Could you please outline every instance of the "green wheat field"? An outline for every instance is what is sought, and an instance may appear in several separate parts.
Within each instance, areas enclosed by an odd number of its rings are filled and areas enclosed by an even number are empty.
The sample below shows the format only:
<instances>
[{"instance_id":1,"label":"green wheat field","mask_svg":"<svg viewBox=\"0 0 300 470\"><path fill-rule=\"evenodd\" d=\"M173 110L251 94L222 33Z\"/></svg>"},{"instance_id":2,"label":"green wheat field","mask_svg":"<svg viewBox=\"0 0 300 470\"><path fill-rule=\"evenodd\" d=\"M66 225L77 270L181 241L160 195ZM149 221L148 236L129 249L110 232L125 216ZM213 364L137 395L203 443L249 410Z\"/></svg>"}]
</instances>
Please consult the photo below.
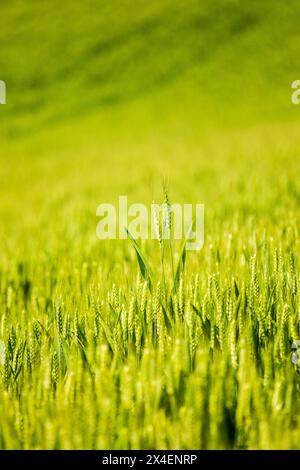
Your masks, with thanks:
<instances>
[{"instance_id":1,"label":"green wheat field","mask_svg":"<svg viewBox=\"0 0 300 470\"><path fill-rule=\"evenodd\" d=\"M1 0L0 77L7 85L6 105L0 105L0 449L300 449L300 368L292 362L292 343L300 338L300 131L300 106L291 104L291 83L300 77L299 0L181 0L75 0L40 2L36 0ZM102 202L117 204L119 195L127 195L129 204L141 201L149 207L153 200L205 205L205 242L201 251L185 251L184 241L132 240L98 240L96 209Z\"/></svg>"}]
</instances>

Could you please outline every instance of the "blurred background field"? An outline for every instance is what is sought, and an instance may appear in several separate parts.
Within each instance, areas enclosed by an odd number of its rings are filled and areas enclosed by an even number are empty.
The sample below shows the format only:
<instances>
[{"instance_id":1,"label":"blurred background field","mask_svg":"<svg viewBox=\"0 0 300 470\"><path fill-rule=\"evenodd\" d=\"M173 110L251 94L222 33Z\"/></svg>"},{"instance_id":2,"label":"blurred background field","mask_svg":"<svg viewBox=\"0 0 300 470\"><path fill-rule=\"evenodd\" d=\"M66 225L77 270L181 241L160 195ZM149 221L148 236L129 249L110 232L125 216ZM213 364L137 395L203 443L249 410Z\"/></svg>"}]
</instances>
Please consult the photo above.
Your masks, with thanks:
<instances>
[{"instance_id":1,"label":"blurred background field","mask_svg":"<svg viewBox=\"0 0 300 470\"><path fill-rule=\"evenodd\" d=\"M14 1L1 3L3 22L0 34L0 63L1 79L7 82L7 105L0 108L1 126L1 210L11 218L2 228L7 235L19 225L48 220L50 209L52 224L69 222L78 216L80 210L92 213L98 203L123 193L151 202L159 189L161 175L169 176L173 199L197 199L206 203L208 214L228 203L235 211L241 197L253 209L256 196L272 197L274 182L283 194L292 177L292 186L297 185L295 174L297 167L299 108L291 104L291 84L299 74L299 38L297 25L300 9L298 2L262 1L241 2L237 1L138 1L36 2Z\"/></svg>"},{"instance_id":2,"label":"blurred background field","mask_svg":"<svg viewBox=\"0 0 300 470\"><path fill-rule=\"evenodd\" d=\"M49 295L54 306L57 297L71 297L74 309L82 313L85 295L97 278L103 297L116 283L129 292L135 282L138 269L134 252L128 242L114 241L99 242L96 237L96 207L102 202L116 203L119 195L127 194L130 202L151 203L153 199L160 200L162 175L168 177L171 202L205 203L205 245L201 253L189 253L189 277L199 273L203 280L217 271L224 280L239 276L241 283L248 279L248 262L253 252L263 253L264 240L268 240L271 259L274 246L288 253L292 250L297 262L299 245L300 159L299 107L291 104L291 83L300 77L299 44L300 5L298 1L254 0L250 2L234 0L155 0L69 1L1 0L0 59L0 78L7 84L7 104L0 107L0 242L1 293L5 305L8 285L17 286L19 281L18 266L24 266L32 287L30 302L47 297L43 276L53 276L56 292ZM177 417L170 433L173 438L160 440L100 439L97 445L129 447L139 445L194 447L200 445L194 434L176 442ZM286 441L277 433L262 431L257 447L296 446L296 436L288 420ZM13 313L1 322L1 336L7 341L10 324L17 326L20 311L28 309L29 324L39 313L16 298ZM77 437L46 442L48 447L90 447L91 441L85 441L79 428ZM4 422L0 441L2 446L22 446L22 440L13 441L14 414ZM158 249L152 241L142 245L153 266L159 266ZM89 278L80 295L72 290L83 270L88 265ZM236 446L219 437L200 441L207 447ZM34 436L28 445L42 447L42 432L34 443ZM253 437L239 446L257 446ZM9 392L2 403L12 404ZM283 415L272 424L285 423ZM281 406L288 416L292 407ZM33 421L42 425L37 414ZM232 237L233 249L228 249Z\"/></svg>"}]
</instances>

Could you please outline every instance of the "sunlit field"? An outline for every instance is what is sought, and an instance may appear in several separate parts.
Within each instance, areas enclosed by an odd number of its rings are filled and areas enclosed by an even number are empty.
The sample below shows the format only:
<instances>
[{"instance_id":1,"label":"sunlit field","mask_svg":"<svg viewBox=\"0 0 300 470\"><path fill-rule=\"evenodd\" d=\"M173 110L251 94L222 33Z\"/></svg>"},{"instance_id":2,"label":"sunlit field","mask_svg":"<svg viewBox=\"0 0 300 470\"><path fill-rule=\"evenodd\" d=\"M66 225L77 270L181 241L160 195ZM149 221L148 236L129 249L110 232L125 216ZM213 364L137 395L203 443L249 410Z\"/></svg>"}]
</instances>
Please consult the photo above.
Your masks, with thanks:
<instances>
[{"instance_id":1,"label":"sunlit field","mask_svg":"<svg viewBox=\"0 0 300 470\"><path fill-rule=\"evenodd\" d=\"M0 449L298 449L300 445L300 378L298 365L292 362L292 343L300 338L299 248L300 180L300 107L291 103L291 83L300 77L299 2L272 0L251 1L139 0L42 2L14 0L1 2L0 77L7 86L6 103L0 109ZM186 251L184 240L99 240L96 235L98 204L117 204L120 195L127 195L129 203L200 203L205 205L205 241L201 251Z\"/></svg>"}]
</instances>

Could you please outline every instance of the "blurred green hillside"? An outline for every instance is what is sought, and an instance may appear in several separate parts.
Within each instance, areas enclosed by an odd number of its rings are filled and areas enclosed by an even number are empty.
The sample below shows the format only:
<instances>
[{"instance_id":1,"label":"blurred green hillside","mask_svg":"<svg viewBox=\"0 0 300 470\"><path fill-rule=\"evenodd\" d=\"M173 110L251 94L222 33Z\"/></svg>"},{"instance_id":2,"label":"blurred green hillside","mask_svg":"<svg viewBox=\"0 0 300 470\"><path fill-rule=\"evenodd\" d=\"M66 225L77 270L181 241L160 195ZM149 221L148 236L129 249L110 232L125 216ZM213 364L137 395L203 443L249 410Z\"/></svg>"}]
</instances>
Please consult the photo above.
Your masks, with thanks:
<instances>
[{"instance_id":1,"label":"blurred green hillside","mask_svg":"<svg viewBox=\"0 0 300 470\"><path fill-rule=\"evenodd\" d=\"M295 117L297 111L290 106L290 83L300 75L298 55L300 44L298 29L300 6L296 0L285 2L278 0L254 0L250 2L234 0L187 0L183 1L163 0L64 1L53 0L48 2L14 0L8 1L3 0L1 4L0 59L1 79L6 81L8 90L7 106L1 108L1 137L13 139L72 121L81 120L83 114L95 113L104 114L110 109L134 103L138 114L146 113L164 120L176 113L176 120L192 121L196 118L202 127L208 120L211 124Z\"/></svg>"},{"instance_id":2,"label":"blurred green hillside","mask_svg":"<svg viewBox=\"0 0 300 470\"><path fill-rule=\"evenodd\" d=\"M1 212L4 223L1 229L2 239L12 250L37 241L35 229L45 236L40 244L47 247L50 227L59 227L73 239L72 224L83 244L84 234L95 243L95 207L104 200L113 202L123 193L148 203L159 194L161 174L169 177L173 200L205 201L212 218L232 216L242 206L246 212L272 216L271 207L278 211L297 203L299 189L292 176L298 172L298 123L300 108L291 104L291 82L300 77L298 20L300 13L300 2L216 0L205 1L137 0L45 2L1 1L0 60L0 78L7 83L7 105L0 106Z\"/></svg>"}]
</instances>

